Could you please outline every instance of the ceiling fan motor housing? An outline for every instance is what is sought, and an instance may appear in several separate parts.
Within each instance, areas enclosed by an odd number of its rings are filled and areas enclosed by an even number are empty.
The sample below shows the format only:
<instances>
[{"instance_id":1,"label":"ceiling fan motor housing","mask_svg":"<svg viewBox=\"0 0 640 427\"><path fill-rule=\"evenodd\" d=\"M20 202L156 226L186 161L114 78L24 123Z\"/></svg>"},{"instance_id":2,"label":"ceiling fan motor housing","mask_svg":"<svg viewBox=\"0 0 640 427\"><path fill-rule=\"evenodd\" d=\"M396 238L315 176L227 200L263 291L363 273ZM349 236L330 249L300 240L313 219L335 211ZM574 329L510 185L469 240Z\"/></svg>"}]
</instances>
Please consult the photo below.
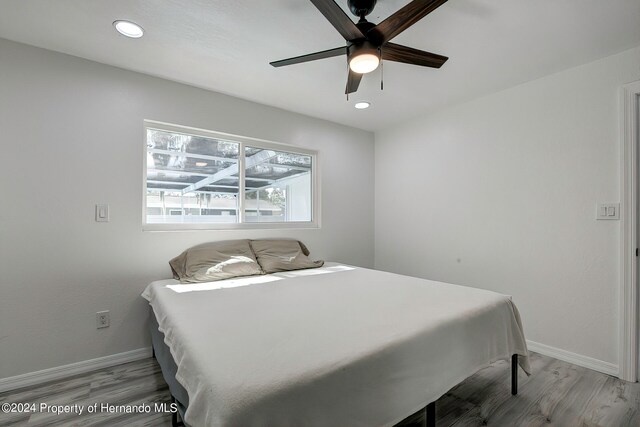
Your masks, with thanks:
<instances>
[{"instance_id":1,"label":"ceiling fan motor housing","mask_svg":"<svg viewBox=\"0 0 640 427\"><path fill-rule=\"evenodd\" d=\"M351 12L356 16L362 19L373 11L377 0L348 0L348 5Z\"/></svg>"},{"instance_id":2,"label":"ceiling fan motor housing","mask_svg":"<svg viewBox=\"0 0 640 427\"><path fill-rule=\"evenodd\" d=\"M347 55L348 59L352 57L356 54L360 55L365 54L371 54L379 57L379 52L378 47L374 44L368 41L362 41L348 44L347 49Z\"/></svg>"},{"instance_id":3,"label":"ceiling fan motor housing","mask_svg":"<svg viewBox=\"0 0 640 427\"><path fill-rule=\"evenodd\" d=\"M365 20L362 20L354 25L361 31L365 38L372 42L380 44L375 38L375 34L369 33L369 30L376 27L376 25L372 23Z\"/></svg>"}]
</instances>

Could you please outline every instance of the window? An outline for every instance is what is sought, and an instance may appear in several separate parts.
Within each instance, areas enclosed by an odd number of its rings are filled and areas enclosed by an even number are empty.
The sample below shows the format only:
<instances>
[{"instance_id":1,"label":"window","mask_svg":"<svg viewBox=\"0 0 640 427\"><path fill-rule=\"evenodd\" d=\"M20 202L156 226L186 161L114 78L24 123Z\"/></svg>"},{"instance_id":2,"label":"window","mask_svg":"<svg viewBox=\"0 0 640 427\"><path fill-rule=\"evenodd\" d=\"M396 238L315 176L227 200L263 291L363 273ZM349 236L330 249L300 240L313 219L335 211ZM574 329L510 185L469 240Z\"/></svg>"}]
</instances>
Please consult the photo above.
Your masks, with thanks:
<instances>
[{"instance_id":1,"label":"window","mask_svg":"<svg viewBox=\"0 0 640 427\"><path fill-rule=\"evenodd\" d=\"M145 121L146 139L146 167L144 195L144 228L161 230L192 228L261 228L301 226L317 227L317 192L315 188L316 152L287 145L148 121Z\"/></svg>"}]
</instances>

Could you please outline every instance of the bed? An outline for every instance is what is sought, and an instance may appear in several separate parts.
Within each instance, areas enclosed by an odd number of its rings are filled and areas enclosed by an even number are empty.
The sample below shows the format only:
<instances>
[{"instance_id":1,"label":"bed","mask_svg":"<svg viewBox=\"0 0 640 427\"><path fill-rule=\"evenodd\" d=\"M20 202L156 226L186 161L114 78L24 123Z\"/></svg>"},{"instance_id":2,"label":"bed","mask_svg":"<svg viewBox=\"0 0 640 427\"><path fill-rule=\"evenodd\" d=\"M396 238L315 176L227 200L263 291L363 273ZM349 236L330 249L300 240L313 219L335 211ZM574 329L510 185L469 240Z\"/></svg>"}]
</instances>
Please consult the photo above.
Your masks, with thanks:
<instances>
[{"instance_id":1,"label":"bed","mask_svg":"<svg viewBox=\"0 0 640 427\"><path fill-rule=\"evenodd\" d=\"M324 267L194 284L182 284L172 279L153 282L143 292L153 312L151 325L154 349L173 396L180 405L185 423L192 426L391 426L426 406L428 422L434 423L434 402L455 385L494 361L504 359L512 361L512 379L516 387L516 362L528 375L530 371L527 349L519 314L510 297L493 292L334 263L326 263Z\"/></svg>"}]
</instances>

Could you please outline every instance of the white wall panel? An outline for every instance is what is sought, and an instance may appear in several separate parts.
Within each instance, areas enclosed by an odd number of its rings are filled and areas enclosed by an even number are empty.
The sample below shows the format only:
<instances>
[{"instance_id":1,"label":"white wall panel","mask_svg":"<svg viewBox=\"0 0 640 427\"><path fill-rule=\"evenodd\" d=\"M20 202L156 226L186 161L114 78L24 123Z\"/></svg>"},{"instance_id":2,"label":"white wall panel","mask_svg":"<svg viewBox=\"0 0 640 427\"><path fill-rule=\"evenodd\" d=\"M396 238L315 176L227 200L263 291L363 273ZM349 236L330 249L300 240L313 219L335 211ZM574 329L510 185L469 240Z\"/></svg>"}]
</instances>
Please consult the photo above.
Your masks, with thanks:
<instances>
[{"instance_id":1,"label":"white wall panel","mask_svg":"<svg viewBox=\"0 0 640 427\"><path fill-rule=\"evenodd\" d=\"M527 339L607 362L617 363L619 260L619 221L596 221L596 202L619 202L619 89L623 84L640 78L640 47L595 62L536 80L471 102L421 116L376 134L376 268L512 294L521 312Z\"/></svg>"},{"instance_id":2,"label":"white wall panel","mask_svg":"<svg viewBox=\"0 0 640 427\"><path fill-rule=\"evenodd\" d=\"M147 304L139 295L150 281L171 276L167 261L189 246L211 240L280 236L300 238L308 245L314 258L341 261L367 267L373 266L373 201L374 157L373 134L359 130L61 54L0 40L0 139L1 143L0 200L0 378L142 348L150 345L146 328ZM144 118L302 146L320 151L322 228L313 230L142 232L143 123ZM110 223L94 222L94 204L110 204ZM95 311L111 310L111 328L95 329Z\"/></svg>"}]
</instances>

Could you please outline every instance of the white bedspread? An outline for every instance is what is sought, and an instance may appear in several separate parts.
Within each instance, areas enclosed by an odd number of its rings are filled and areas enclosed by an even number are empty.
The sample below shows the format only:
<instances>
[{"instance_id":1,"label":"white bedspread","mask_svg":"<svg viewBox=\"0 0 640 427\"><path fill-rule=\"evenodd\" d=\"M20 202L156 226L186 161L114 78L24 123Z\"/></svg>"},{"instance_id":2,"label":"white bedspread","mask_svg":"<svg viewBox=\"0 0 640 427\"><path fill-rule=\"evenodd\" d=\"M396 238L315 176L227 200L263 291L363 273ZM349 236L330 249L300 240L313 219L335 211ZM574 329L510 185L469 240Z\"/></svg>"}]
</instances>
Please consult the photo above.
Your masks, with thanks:
<instances>
[{"instance_id":1,"label":"white bedspread","mask_svg":"<svg viewBox=\"0 0 640 427\"><path fill-rule=\"evenodd\" d=\"M189 394L189 405L184 419L192 426L381 426L392 425L435 400L457 384L491 362L518 354L521 367L529 374L528 354L518 312L510 297L488 291L327 262L324 268L199 284L184 285L170 279L151 283L143 294L152 307L178 368L176 377Z\"/></svg>"}]
</instances>

